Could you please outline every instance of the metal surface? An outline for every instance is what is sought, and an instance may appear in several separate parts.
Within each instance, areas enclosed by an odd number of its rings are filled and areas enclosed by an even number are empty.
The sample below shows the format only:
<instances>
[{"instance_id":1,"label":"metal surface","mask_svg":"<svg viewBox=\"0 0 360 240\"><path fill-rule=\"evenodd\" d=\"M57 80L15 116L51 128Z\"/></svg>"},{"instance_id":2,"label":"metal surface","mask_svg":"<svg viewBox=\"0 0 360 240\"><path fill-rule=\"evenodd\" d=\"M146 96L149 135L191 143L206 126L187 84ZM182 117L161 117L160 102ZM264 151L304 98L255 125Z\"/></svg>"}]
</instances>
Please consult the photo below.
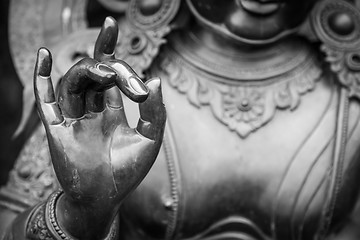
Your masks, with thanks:
<instances>
[{"instance_id":1,"label":"metal surface","mask_svg":"<svg viewBox=\"0 0 360 240\"><path fill-rule=\"evenodd\" d=\"M359 160L360 135L359 74L360 68L359 53L360 13L353 3L341 0L307 1L259 1L255 0L207 1L186 0L180 4L166 0L149 2L137 0L129 4L129 19L119 24L121 33L117 34L117 24L108 18L105 22L95 46L95 59L87 58L77 63L67 71L70 64L62 65L60 72L64 76L58 87L59 96L56 102L49 77L51 64L49 51L43 49L39 52L35 78L35 91L40 114L45 126L50 152L44 151L38 156L31 155L31 146L37 146L44 141L45 133L40 131L19 160L8 186L1 191L2 201L9 210L18 211L47 197L38 194L41 188L46 196L57 186L50 164L51 159L58 179L65 193L56 204L57 221L68 233L78 238L101 239L108 235L113 218L119 213L121 219L119 229L120 239L183 239L190 240L217 239L262 240L357 239L358 229L350 217L357 201L360 164ZM58 45L54 54L59 53L62 64L77 52L89 56L96 32L84 30L71 35ZM159 76L162 80L162 92L167 114L166 128L161 93L155 80L144 84L127 64L114 58L114 54L123 58L147 79ZM131 120L137 119L135 108L122 107L132 100L140 103L140 121L135 129L129 128L125 120L125 115ZM30 168L29 179L23 177L24 168L43 159L38 175ZM123 103L113 91L116 84L131 100L124 98ZM29 202L21 200L32 188L37 189ZM14 224L23 224L28 215L25 211ZM298 32L304 24L309 28L309 37ZM50 176L49 186L38 176ZM164 144L159 148L165 130Z\"/></svg>"}]
</instances>

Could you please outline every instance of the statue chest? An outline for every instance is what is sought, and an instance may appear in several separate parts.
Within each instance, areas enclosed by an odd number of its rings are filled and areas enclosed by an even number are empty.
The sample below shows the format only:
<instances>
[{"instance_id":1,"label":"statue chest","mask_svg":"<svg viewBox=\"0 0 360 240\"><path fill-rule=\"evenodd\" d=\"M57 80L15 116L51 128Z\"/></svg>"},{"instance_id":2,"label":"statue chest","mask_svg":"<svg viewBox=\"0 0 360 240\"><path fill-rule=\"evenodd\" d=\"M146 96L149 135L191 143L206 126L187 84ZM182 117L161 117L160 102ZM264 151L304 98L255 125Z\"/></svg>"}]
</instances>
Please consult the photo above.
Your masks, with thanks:
<instances>
[{"instance_id":1,"label":"statue chest","mask_svg":"<svg viewBox=\"0 0 360 240\"><path fill-rule=\"evenodd\" d=\"M278 111L271 120L245 137L216 118L210 108L198 107L186 100L185 96L171 87L167 83L163 83L163 91L168 114L168 120L164 143L158 159L147 177L124 205L125 221L131 224L135 223L147 234L156 238L170 237L200 239L205 237L232 234L240 240L242 235L250 236L256 239L269 239L273 238L286 239L305 238L313 236L320 224L322 208L326 200L335 145L336 121L338 113L338 94L336 88L321 80L316 91L306 94L296 111ZM350 133L356 132L359 115L358 105L354 103L350 124ZM356 154L357 138L350 145L346 161L350 163Z\"/></svg>"}]
</instances>

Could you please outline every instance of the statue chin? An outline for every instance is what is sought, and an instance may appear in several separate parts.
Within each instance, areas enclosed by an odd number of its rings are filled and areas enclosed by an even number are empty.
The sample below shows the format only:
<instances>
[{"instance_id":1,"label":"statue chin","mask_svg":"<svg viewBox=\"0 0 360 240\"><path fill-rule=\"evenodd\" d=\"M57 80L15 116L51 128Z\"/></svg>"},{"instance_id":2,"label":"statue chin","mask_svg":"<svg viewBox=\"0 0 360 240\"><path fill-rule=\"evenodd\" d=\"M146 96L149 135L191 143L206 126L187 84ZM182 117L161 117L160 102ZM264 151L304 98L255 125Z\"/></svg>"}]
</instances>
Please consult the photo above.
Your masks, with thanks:
<instances>
[{"instance_id":1,"label":"statue chin","mask_svg":"<svg viewBox=\"0 0 360 240\"><path fill-rule=\"evenodd\" d=\"M218 25L218 29L229 38L234 40L240 43L252 44L257 45L261 45L273 43L297 31L298 26L291 28L287 28L281 25L276 19L270 18L266 21L255 19L249 20L249 17L244 16L239 13L232 13L226 20L223 25L219 26Z\"/></svg>"},{"instance_id":2,"label":"statue chin","mask_svg":"<svg viewBox=\"0 0 360 240\"><path fill-rule=\"evenodd\" d=\"M307 16L309 5L305 4L298 6L294 3L290 4L280 0L269 1L247 0L237 0L231 6L230 2L228 7L220 10L216 10L212 9L208 10L196 2L189 0L187 2L190 10L199 22L218 33L224 37L231 39L237 42L242 43L261 45L275 42L288 35L295 32ZM217 15L216 19L212 15Z\"/></svg>"},{"instance_id":3,"label":"statue chin","mask_svg":"<svg viewBox=\"0 0 360 240\"><path fill-rule=\"evenodd\" d=\"M269 21L251 21L242 15L234 13L229 16L224 23L219 24L211 22L204 18L200 15L197 15L197 20L203 25L211 29L216 33L236 43L242 44L257 45L265 45L269 44L274 43L296 32L300 25L298 25L292 28L287 28L283 27L279 24L273 19L269 19Z\"/></svg>"}]
</instances>

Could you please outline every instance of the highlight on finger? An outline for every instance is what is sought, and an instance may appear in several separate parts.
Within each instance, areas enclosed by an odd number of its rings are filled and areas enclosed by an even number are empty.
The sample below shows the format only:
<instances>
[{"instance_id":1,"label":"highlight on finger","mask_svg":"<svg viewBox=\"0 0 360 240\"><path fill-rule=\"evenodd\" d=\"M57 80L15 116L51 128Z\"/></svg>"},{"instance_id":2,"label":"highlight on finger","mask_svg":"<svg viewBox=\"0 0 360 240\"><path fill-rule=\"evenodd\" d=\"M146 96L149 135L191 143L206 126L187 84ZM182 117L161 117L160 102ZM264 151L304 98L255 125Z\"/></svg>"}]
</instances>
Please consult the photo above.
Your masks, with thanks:
<instances>
[{"instance_id":1,"label":"highlight on finger","mask_svg":"<svg viewBox=\"0 0 360 240\"><path fill-rule=\"evenodd\" d=\"M55 94L50 75L51 73L52 61L51 54L49 50L45 48L40 48L38 51L37 60L35 68L34 79L34 91L39 113L41 118L43 122L51 125L61 123L63 119L60 108L58 106L55 100Z\"/></svg>"},{"instance_id":2,"label":"highlight on finger","mask_svg":"<svg viewBox=\"0 0 360 240\"><path fill-rule=\"evenodd\" d=\"M106 17L106 19L105 19L99 35L96 41L95 46L94 53L94 57L97 61L101 61L105 60L114 59L115 55L115 48L117 43L118 31L118 27L117 23L115 19L111 17Z\"/></svg>"},{"instance_id":3,"label":"highlight on finger","mask_svg":"<svg viewBox=\"0 0 360 240\"><path fill-rule=\"evenodd\" d=\"M148 138L156 141L160 141L163 135L165 122L166 122L166 110L163 101L161 87L161 83L160 78L152 78L146 82L146 86L148 87L149 91L149 96L145 102L139 104L140 118L137 127L137 131L144 136Z\"/></svg>"},{"instance_id":4,"label":"highlight on finger","mask_svg":"<svg viewBox=\"0 0 360 240\"><path fill-rule=\"evenodd\" d=\"M55 96L54 91L51 80L50 73L51 75L52 59L51 54L49 50L45 48L39 48L37 56L37 60L35 70L34 82L35 86L35 94L40 98L38 99L42 102L47 103L55 102Z\"/></svg>"},{"instance_id":5,"label":"highlight on finger","mask_svg":"<svg viewBox=\"0 0 360 240\"><path fill-rule=\"evenodd\" d=\"M49 77L51 72L52 62L52 58L51 54L49 50L43 47L39 49L37 55L36 70L36 74L39 76L45 77Z\"/></svg>"},{"instance_id":6,"label":"highlight on finger","mask_svg":"<svg viewBox=\"0 0 360 240\"><path fill-rule=\"evenodd\" d=\"M106 62L112 68L117 72L118 77L115 83L125 95L133 101L140 103L145 101L149 95L149 91L146 85L142 81L141 79L129 65L123 61L119 60L111 60Z\"/></svg>"},{"instance_id":7,"label":"highlight on finger","mask_svg":"<svg viewBox=\"0 0 360 240\"><path fill-rule=\"evenodd\" d=\"M68 70L68 72L63 76L61 88L59 89L68 91L74 94L81 93L87 90L87 88L94 88L94 90L102 91L110 87L114 86L117 74L113 69L104 64L100 63L94 59L88 58L84 58L78 62Z\"/></svg>"},{"instance_id":8,"label":"highlight on finger","mask_svg":"<svg viewBox=\"0 0 360 240\"><path fill-rule=\"evenodd\" d=\"M161 87L161 81L159 77L149 79L145 84L149 90L149 96L146 101L140 104L139 105L140 115L143 120L155 123L159 122L163 122L165 117L165 108L163 102L162 92Z\"/></svg>"},{"instance_id":9,"label":"highlight on finger","mask_svg":"<svg viewBox=\"0 0 360 240\"><path fill-rule=\"evenodd\" d=\"M87 112L101 112L104 108L103 94L102 92L114 86L117 78L117 73L110 67L93 59L85 58L78 62L65 74L59 87L59 104L62 110L63 115L68 118L80 118Z\"/></svg>"}]
</instances>

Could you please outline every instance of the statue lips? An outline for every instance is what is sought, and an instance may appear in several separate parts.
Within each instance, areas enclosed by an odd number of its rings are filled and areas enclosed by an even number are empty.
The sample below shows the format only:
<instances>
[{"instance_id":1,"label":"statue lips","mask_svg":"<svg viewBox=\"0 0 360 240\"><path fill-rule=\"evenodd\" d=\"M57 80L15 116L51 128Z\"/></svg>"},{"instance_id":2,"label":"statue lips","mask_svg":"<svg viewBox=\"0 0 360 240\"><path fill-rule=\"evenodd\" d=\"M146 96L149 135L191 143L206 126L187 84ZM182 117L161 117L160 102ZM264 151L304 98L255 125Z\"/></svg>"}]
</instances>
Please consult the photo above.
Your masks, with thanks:
<instances>
[{"instance_id":1,"label":"statue lips","mask_svg":"<svg viewBox=\"0 0 360 240\"><path fill-rule=\"evenodd\" d=\"M251 13L262 15L268 15L273 13L277 11L280 7L283 2L278 0L272 0L268 1L264 0L239 0L240 5L247 11Z\"/></svg>"}]
</instances>

